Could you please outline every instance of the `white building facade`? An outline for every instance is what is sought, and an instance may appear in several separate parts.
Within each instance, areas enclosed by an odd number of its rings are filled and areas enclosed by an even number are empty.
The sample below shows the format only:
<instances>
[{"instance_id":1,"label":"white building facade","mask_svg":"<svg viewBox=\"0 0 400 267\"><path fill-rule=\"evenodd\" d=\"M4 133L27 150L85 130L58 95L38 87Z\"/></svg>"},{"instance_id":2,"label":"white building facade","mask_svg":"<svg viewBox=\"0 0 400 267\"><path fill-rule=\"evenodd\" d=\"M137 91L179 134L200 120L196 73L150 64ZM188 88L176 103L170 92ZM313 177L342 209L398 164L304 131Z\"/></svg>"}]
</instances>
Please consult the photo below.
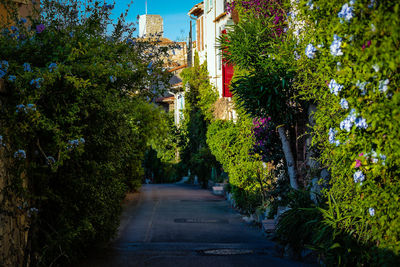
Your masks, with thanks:
<instances>
[{"instance_id":1,"label":"white building facade","mask_svg":"<svg viewBox=\"0 0 400 267\"><path fill-rule=\"evenodd\" d=\"M220 98L225 98L225 103L231 103L231 97L232 95L229 89L229 85L233 74L233 66L224 63L219 48L218 39L222 34L226 33L226 29L228 25L233 25L234 23L230 14L228 14L226 8L227 0L203 0L205 1L194 6L189 12L189 16L196 19L196 45L194 50L198 52L200 59L200 64L207 60L207 67L209 74L209 78L211 83L217 90ZM236 115L232 107L227 107L228 111L228 119L235 119Z\"/></svg>"}]
</instances>

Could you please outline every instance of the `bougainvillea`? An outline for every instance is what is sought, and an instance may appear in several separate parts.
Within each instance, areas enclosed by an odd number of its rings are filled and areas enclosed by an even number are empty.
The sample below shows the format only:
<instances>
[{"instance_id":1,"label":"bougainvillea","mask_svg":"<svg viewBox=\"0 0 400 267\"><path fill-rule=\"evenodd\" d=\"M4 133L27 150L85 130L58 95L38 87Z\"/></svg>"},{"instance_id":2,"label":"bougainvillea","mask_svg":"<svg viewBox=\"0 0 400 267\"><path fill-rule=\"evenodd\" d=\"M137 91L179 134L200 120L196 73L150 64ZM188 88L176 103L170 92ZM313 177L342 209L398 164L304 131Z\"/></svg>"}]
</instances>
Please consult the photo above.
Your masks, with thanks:
<instances>
[{"instance_id":1,"label":"bougainvillea","mask_svg":"<svg viewBox=\"0 0 400 267\"><path fill-rule=\"evenodd\" d=\"M260 155L262 161L267 162L277 162L282 159L282 155L279 144L279 138L275 130L275 126L272 121L270 117L265 118L257 118L253 119L253 126L252 133L254 137L254 143L253 148L250 153L253 154Z\"/></svg>"},{"instance_id":2,"label":"bougainvillea","mask_svg":"<svg viewBox=\"0 0 400 267\"><path fill-rule=\"evenodd\" d=\"M274 22L269 26L272 26L276 34L279 36L284 32L285 14L284 10L282 7L282 1L278 0L251 0L247 1L241 0L235 0L227 4L227 12L232 13L236 8L240 12L245 12L245 13L249 12L259 18L267 18L272 20Z\"/></svg>"}]
</instances>

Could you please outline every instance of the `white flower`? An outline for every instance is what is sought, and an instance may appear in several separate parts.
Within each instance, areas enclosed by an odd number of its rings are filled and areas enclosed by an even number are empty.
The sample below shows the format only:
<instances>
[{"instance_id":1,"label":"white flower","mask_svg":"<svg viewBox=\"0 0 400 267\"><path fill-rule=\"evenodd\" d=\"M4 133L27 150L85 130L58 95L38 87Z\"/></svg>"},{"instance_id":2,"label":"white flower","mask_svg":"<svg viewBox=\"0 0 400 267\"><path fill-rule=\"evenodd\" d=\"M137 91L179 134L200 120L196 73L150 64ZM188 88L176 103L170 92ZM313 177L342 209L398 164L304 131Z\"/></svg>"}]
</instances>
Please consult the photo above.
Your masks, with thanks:
<instances>
[{"instance_id":1,"label":"white flower","mask_svg":"<svg viewBox=\"0 0 400 267\"><path fill-rule=\"evenodd\" d=\"M386 158L386 155L381 154L380 157L380 158L382 161L382 165L385 166L387 156Z\"/></svg>"},{"instance_id":2,"label":"white flower","mask_svg":"<svg viewBox=\"0 0 400 267\"><path fill-rule=\"evenodd\" d=\"M293 20L295 20L297 15L295 14L297 13L292 12L288 12L287 16L288 14L288 18L289 17Z\"/></svg>"},{"instance_id":3,"label":"white flower","mask_svg":"<svg viewBox=\"0 0 400 267\"><path fill-rule=\"evenodd\" d=\"M339 19L340 17L340 22L343 23L343 19L347 22L348 22L354 17L353 10L354 12L354 7L351 5L355 2L353 2L351 0L350 5L347 3L343 5L341 10L338 14Z\"/></svg>"},{"instance_id":4,"label":"white flower","mask_svg":"<svg viewBox=\"0 0 400 267\"><path fill-rule=\"evenodd\" d=\"M334 39L330 47L330 51L333 56L339 56L343 55L343 52L341 50L341 44L342 38L335 34L334 37Z\"/></svg>"},{"instance_id":5,"label":"white flower","mask_svg":"<svg viewBox=\"0 0 400 267\"><path fill-rule=\"evenodd\" d=\"M360 89L361 93L361 95L365 95L367 91L366 92L365 86L370 82L362 82L362 83L358 80L356 84L356 86Z\"/></svg>"},{"instance_id":6,"label":"white flower","mask_svg":"<svg viewBox=\"0 0 400 267\"><path fill-rule=\"evenodd\" d=\"M300 55L296 52L298 51L294 51L294 57L296 61L300 59Z\"/></svg>"},{"instance_id":7,"label":"white flower","mask_svg":"<svg viewBox=\"0 0 400 267\"><path fill-rule=\"evenodd\" d=\"M343 88L343 85L338 84L334 79L331 79L331 80L328 86L330 90L330 92L336 95L336 97Z\"/></svg>"},{"instance_id":8,"label":"white flower","mask_svg":"<svg viewBox=\"0 0 400 267\"><path fill-rule=\"evenodd\" d=\"M317 51L315 47L311 44L308 44L305 50L305 53L308 58L313 59L314 59L315 55L316 50Z\"/></svg>"},{"instance_id":9,"label":"white flower","mask_svg":"<svg viewBox=\"0 0 400 267\"><path fill-rule=\"evenodd\" d=\"M382 154L378 154L375 150L371 150L371 162L375 164L379 162L379 158L382 162L381 165L385 166L387 157L385 156L387 155Z\"/></svg>"},{"instance_id":10,"label":"white flower","mask_svg":"<svg viewBox=\"0 0 400 267\"><path fill-rule=\"evenodd\" d=\"M356 171L353 176L354 182L356 183L360 183L364 181L365 179L365 177L363 173L361 172L363 171L358 170L360 171Z\"/></svg>"},{"instance_id":11,"label":"white flower","mask_svg":"<svg viewBox=\"0 0 400 267\"><path fill-rule=\"evenodd\" d=\"M362 129L366 129L368 128L368 124L366 123L366 119L365 119L361 117L360 117L355 120L355 124L358 128Z\"/></svg>"},{"instance_id":12,"label":"white flower","mask_svg":"<svg viewBox=\"0 0 400 267\"><path fill-rule=\"evenodd\" d=\"M376 31L376 26L373 24L371 24L371 31L374 32Z\"/></svg>"},{"instance_id":13,"label":"white flower","mask_svg":"<svg viewBox=\"0 0 400 267\"><path fill-rule=\"evenodd\" d=\"M343 130L347 130L345 131L350 132L353 125L353 123L347 118L345 119L341 122L340 123L340 129Z\"/></svg>"},{"instance_id":14,"label":"white flower","mask_svg":"<svg viewBox=\"0 0 400 267\"><path fill-rule=\"evenodd\" d=\"M378 156L375 150L372 150L371 153L372 163L374 163L374 164L378 163L378 157L377 159Z\"/></svg>"},{"instance_id":15,"label":"white flower","mask_svg":"<svg viewBox=\"0 0 400 267\"><path fill-rule=\"evenodd\" d=\"M337 62L336 66L337 64L337 71L340 71L341 63L342 62Z\"/></svg>"},{"instance_id":16,"label":"white flower","mask_svg":"<svg viewBox=\"0 0 400 267\"><path fill-rule=\"evenodd\" d=\"M369 212L370 216L374 216L375 215L375 211L374 208L369 208Z\"/></svg>"},{"instance_id":17,"label":"white flower","mask_svg":"<svg viewBox=\"0 0 400 267\"><path fill-rule=\"evenodd\" d=\"M337 131L335 129L331 128L330 127L328 135L329 137L328 136L329 143L334 144L337 146L340 145L340 141L336 139L335 134L336 136Z\"/></svg>"},{"instance_id":18,"label":"white flower","mask_svg":"<svg viewBox=\"0 0 400 267\"><path fill-rule=\"evenodd\" d=\"M306 5L309 7L309 10L313 10L314 6L314 3L313 5L312 0L309 0Z\"/></svg>"},{"instance_id":19,"label":"white flower","mask_svg":"<svg viewBox=\"0 0 400 267\"><path fill-rule=\"evenodd\" d=\"M385 79L387 80L383 80L379 81L379 90L381 93L385 93L388 89L388 86L387 86L389 83L390 82L389 79Z\"/></svg>"},{"instance_id":20,"label":"white flower","mask_svg":"<svg viewBox=\"0 0 400 267\"><path fill-rule=\"evenodd\" d=\"M340 123L340 129L343 130L347 130L345 131L350 132L353 125L356 120L356 114L357 116L355 109L353 109L349 112L351 113Z\"/></svg>"},{"instance_id":21,"label":"white flower","mask_svg":"<svg viewBox=\"0 0 400 267\"><path fill-rule=\"evenodd\" d=\"M344 98L342 98L340 102L341 108L344 109L348 109L349 107L348 101Z\"/></svg>"},{"instance_id":22,"label":"white flower","mask_svg":"<svg viewBox=\"0 0 400 267\"><path fill-rule=\"evenodd\" d=\"M372 64L372 68L376 71L374 72L379 72L380 68L378 64L377 63L373 65Z\"/></svg>"}]
</instances>

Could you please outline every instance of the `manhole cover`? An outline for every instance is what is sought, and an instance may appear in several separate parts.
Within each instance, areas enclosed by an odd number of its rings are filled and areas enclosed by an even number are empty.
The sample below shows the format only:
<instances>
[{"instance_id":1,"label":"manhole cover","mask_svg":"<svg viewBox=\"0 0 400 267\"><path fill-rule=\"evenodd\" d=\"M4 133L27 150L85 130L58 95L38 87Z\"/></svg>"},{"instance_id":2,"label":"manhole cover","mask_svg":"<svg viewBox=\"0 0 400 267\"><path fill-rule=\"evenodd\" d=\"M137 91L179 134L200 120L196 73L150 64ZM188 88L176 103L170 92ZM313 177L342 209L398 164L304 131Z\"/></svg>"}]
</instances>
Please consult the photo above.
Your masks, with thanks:
<instances>
[{"instance_id":1,"label":"manhole cover","mask_svg":"<svg viewBox=\"0 0 400 267\"><path fill-rule=\"evenodd\" d=\"M202 251L203 254L208 255L219 255L223 256L228 255L242 255L251 254L255 253L251 250L241 249L214 249L212 250L208 250Z\"/></svg>"},{"instance_id":2,"label":"manhole cover","mask_svg":"<svg viewBox=\"0 0 400 267\"><path fill-rule=\"evenodd\" d=\"M195 200L181 200L181 202L221 202L226 200L212 199L207 199L201 200L203 199L199 199Z\"/></svg>"},{"instance_id":3,"label":"manhole cover","mask_svg":"<svg viewBox=\"0 0 400 267\"><path fill-rule=\"evenodd\" d=\"M228 220L224 219L211 219L193 218L178 218L173 221L176 223L212 223L223 224L227 224L228 222Z\"/></svg>"}]
</instances>

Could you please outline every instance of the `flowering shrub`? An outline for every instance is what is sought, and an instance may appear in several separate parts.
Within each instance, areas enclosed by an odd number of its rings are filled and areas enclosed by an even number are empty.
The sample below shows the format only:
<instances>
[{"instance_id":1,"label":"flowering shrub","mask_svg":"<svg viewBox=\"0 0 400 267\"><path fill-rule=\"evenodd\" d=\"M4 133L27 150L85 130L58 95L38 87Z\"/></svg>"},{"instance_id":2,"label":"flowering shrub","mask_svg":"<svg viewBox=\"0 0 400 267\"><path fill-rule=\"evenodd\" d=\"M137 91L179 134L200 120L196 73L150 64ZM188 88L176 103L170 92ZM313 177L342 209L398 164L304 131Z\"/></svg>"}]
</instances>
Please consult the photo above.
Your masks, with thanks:
<instances>
[{"instance_id":1,"label":"flowering shrub","mask_svg":"<svg viewBox=\"0 0 400 267\"><path fill-rule=\"evenodd\" d=\"M45 266L64 263L75 258L87 248L109 240L114 235L119 222L120 203L128 189L138 189L143 173L141 162L148 144L161 120L160 111L146 101L158 93L157 85L168 89L169 74L162 69L162 51L151 43L140 41L132 42L133 25L125 24L123 15L113 26L109 17L113 6L94 1L86 1L84 6L81 1L41 1L41 10L27 18L18 18L13 2L5 1L10 23L1 25L0 46L0 67L2 111L0 115L2 153L13 162L8 168L13 185L6 188L5 195L16 195L24 204L21 209L6 211L14 215L18 212L33 212L38 215L32 217L29 241L32 245L29 262L33 265ZM152 73L148 73L148 62L152 62ZM24 172L25 182L20 177Z\"/></svg>"},{"instance_id":2,"label":"flowering shrub","mask_svg":"<svg viewBox=\"0 0 400 267\"><path fill-rule=\"evenodd\" d=\"M292 146L290 142L290 130L295 124L295 118L306 109L301 101L293 97L295 92L293 85L295 74L292 64L295 60L290 53L286 53L296 43L281 32L277 27L287 28L287 24L284 20L276 22L271 16L257 16L257 10L243 8L243 4L247 1L240 1L235 3L235 8L239 8L241 15L239 23L228 27L228 33L219 39L221 51L227 51L224 55L226 59L235 65L235 71L237 78L231 82L231 90L235 96L236 106L240 106L254 117L266 117L270 116L277 129L281 142L281 151L283 152L291 187L297 189L299 186L297 181L298 173ZM278 12L283 12L286 8L284 2L276 1L261 1L268 3L274 3L267 7L272 8Z\"/></svg>"},{"instance_id":3,"label":"flowering shrub","mask_svg":"<svg viewBox=\"0 0 400 267\"><path fill-rule=\"evenodd\" d=\"M229 176L229 182L232 187L232 190L237 206L247 213L253 213L257 208L267 201L269 197L267 193L275 186L275 170L272 170L270 165L262 161L262 155L255 153L254 148L260 149L253 134L254 128L253 121L242 109L238 108L239 117L237 122L216 120L212 122L207 131L207 143L212 153L221 164L224 170ZM258 136L264 136L268 133L266 131L267 126L262 124L263 129L259 131Z\"/></svg>"},{"instance_id":4,"label":"flowering shrub","mask_svg":"<svg viewBox=\"0 0 400 267\"><path fill-rule=\"evenodd\" d=\"M279 36L283 33L284 29L285 18L284 14L285 14L284 10L282 7L282 1L278 0L252 0L248 1L242 0L236 0L226 4L228 13L231 13L236 8L242 15L246 13L250 13L258 18L265 18L272 21L271 27L278 36Z\"/></svg>"},{"instance_id":5,"label":"flowering shrub","mask_svg":"<svg viewBox=\"0 0 400 267\"><path fill-rule=\"evenodd\" d=\"M400 187L399 178L400 150L399 135L400 123L398 110L400 98L399 89L399 77L400 55L398 47L400 39L400 18L399 3L391 1L334 1L321 0L317 1L300 1L293 9L296 15L290 19L293 24L304 24L299 34L292 28L293 37L297 44L292 51L302 55L297 61L298 75L297 85L298 93L306 99L317 103L318 108L314 116L316 121L314 142L320 150L321 160L331 171L330 189L326 191L327 195L334 200L333 207L342 218L334 223L335 228L356 238L362 246L366 246L365 252L360 255L350 253L346 255L347 264L354 262L381 265L388 262L400 253L400 220L399 197ZM314 8L310 9L307 3L311 2ZM344 254L336 254L337 260Z\"/></svg>"},{"instance_id":6,"label":"flowering shrub","mask_svg":"<svg viewBox=\"0 0 400 267\"><path fill-rule=\"evenodd\" d=\"M243 107L259 116L271 116L273 120L282 119L277 123L287 123L295 108L304 109L301 99L318 106L314 115L313 140L314 148L318 151L321 166L329 168L332 177L323 193L328 200L327 209L322 209L323 223L316 228L317 235L313 237L314 247L322 252L327 264L354 264L389 265L398 260L400 250L399 181L400 146L398 135L400 124L398 108L400 99L399 90L399 68L400 64L399 39L400 4L395 1L355 0L342 1L314 0L288 1L280 2L287 12L284 33L277 38L271 38L272 34L265 34L274 29L272 19L265 22L265 16L257 15L257 10L247 8L248 1L235 1L234 8L242 12L241 20L221 41L221 48L228 52L225 56L239 67L250 72L232 84L233 90ZM249 1L256 6L262 1ZM289 86L277 86L287 82Z\"/></svg>"},{"instance_id":7,"label":"flowering shrub","mask_svg":"<svg viewBox=\"0 0 400 267\"><path fill-rule=\"evenodd\" d=\"M282 159L283 156L280 149L279 143L279 139L275 130L274 124L272 122L270 117L265 118L257 118L253 119L253 125L252 134L255 140L251 154L261 155L260 156L263 162L277 162Z\"/></svg>"}]
</instances>

